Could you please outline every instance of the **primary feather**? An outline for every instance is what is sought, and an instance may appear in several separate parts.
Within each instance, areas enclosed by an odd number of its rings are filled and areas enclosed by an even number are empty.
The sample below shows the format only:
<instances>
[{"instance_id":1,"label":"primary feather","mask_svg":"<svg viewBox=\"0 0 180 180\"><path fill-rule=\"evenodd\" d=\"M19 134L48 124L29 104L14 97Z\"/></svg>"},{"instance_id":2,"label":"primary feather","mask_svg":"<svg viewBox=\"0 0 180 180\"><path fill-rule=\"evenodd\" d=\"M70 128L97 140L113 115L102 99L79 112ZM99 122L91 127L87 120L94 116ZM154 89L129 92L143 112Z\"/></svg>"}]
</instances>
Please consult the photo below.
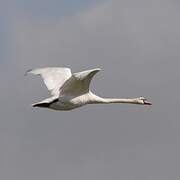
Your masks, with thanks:
<instances>
[{"instance_id":1,"label":"primary feather","mask_svg":"<svg viewBox=\"0 0 180 180\"><path fill-rule=\"evenodd\" d=\"M30 70L26 73L36 74L34 75L40 75L42 77L45 84L49 91L50 91L51 95L55 96L59 94L59 90L63 85L72 75L71 70L68 68L59 68L50 67L46 68L42 68Z\"/></svg>"}]
</instances>

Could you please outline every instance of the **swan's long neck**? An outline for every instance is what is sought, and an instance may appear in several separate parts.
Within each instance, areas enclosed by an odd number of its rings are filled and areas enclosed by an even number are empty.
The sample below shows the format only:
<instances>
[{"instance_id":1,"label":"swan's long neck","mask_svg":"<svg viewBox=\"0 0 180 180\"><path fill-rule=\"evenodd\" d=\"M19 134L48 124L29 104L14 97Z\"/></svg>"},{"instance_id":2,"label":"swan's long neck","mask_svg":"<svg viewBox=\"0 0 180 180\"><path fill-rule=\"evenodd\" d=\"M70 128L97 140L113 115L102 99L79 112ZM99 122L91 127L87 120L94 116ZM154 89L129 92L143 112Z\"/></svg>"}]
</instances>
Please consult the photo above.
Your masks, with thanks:
<instances>
[{"instance_id":1,"label":"swan's long neck","mask_svg":"<svg viewBox=\"0 0 180 180\"><path fill-rule=\"evenodd\" d=\"M95 104L99 104L99 103L103 104L116 103L120 103L135 104L140 104L137 102L137 98L102 98L97 96L93 94L93 98L91 103Z\"/></svg>"},{"instance_id":2,"label":"swan's long neck","mask_svg":"<svg viewBox=\"0 0 180 180\"><path fill-rule=\"evenodd\" d=\"M96 102L99 103L103 103L107 104L112 103L121 103L134 104L138 104L137 101L137 99L133 98L101 98Z\"/></svg>"}]
</instances>

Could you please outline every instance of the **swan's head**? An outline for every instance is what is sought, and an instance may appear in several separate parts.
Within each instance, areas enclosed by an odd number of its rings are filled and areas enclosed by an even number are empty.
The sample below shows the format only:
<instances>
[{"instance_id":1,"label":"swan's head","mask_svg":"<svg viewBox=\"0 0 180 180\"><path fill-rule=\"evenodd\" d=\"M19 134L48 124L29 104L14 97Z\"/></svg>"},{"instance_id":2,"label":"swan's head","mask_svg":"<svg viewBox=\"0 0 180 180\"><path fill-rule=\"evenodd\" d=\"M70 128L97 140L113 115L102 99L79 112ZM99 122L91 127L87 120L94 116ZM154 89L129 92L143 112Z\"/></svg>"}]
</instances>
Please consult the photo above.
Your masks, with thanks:
<instances>
[{"instance_id":1,"label":"swan's head","mask_svg":"<svg viewBox=\"0 0 180 180\"><path fill-rule=\"evenodd\" d=\"M151 105L153 104L146 99L147 98L141 97L139 98L137 98L137 103L143 105Z\"/></svg>"}]
</instances>

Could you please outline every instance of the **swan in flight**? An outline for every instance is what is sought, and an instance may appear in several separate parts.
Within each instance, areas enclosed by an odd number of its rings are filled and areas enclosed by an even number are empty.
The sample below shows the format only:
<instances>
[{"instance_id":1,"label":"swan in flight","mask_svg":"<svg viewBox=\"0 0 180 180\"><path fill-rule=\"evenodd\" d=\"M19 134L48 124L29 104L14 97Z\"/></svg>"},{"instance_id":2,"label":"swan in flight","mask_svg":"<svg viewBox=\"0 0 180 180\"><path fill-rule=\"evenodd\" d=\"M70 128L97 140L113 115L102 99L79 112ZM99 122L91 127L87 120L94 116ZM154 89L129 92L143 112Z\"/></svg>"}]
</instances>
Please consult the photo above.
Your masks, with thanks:
<instances>
[{"instance_id":1,"label":"swan in flight","mask_svg":"<svg viewBox=\"0 0 180 180\"><path fill-rule=\"evenodd\" d=\"M48 108L56 110L72 110L72 109L80 107L87 104L99 104L120 103L124 103L144 105L151 105L151 103L147 101L147 99L143 97L135 98L123 98L119 99L113 98L102 98L92 93L89 88L90 86L91 81L95 74L101 70L101 69L98 68L76 73L71 73L71 71L69 68L53 67L49 67L45 68L42 68L30 70L27 71L26 74L31 74L40 75L43 79L45 84L50 92L51 96L51 97L39 102L31 105L34 107Z\"/></svg>"}]
</instances>

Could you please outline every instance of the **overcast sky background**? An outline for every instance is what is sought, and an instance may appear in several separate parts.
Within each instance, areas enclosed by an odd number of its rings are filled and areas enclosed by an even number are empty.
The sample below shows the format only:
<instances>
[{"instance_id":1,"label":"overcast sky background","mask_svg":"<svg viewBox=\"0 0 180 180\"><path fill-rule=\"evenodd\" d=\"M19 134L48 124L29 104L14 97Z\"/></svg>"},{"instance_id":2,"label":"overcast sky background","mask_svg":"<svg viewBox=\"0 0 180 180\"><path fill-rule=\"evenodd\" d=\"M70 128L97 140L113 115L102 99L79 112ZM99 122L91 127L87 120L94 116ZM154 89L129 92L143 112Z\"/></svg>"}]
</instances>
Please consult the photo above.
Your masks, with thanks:
<instances>
[{"instance_id":1,"label":"overcast sky background","mask_svg":"<svg viewBox=\"0 0 180 180\"><path fill-rule=\"evenodd\" d=\"M180 74L179 70L180 64L180 3L175 0L78 0L6 0L0 0L0 92L0 116L0 177L4 180L14 179L19 180L71 180L108 180L112 179L133 180L167 180L180 178L180 124L179 111ZM24 72L30 68L52 66L71 67L73 72L98 67L104 69L95 76L91 87L98 95L108 97L135 97L144 96L149 98L153 103L153 107L146 107L134 105L91 105L67 112L58 112L45 109L33 109L29 105L49 96L40 78L29 76L24 78Z\"/></svg>"}]
</instances>

